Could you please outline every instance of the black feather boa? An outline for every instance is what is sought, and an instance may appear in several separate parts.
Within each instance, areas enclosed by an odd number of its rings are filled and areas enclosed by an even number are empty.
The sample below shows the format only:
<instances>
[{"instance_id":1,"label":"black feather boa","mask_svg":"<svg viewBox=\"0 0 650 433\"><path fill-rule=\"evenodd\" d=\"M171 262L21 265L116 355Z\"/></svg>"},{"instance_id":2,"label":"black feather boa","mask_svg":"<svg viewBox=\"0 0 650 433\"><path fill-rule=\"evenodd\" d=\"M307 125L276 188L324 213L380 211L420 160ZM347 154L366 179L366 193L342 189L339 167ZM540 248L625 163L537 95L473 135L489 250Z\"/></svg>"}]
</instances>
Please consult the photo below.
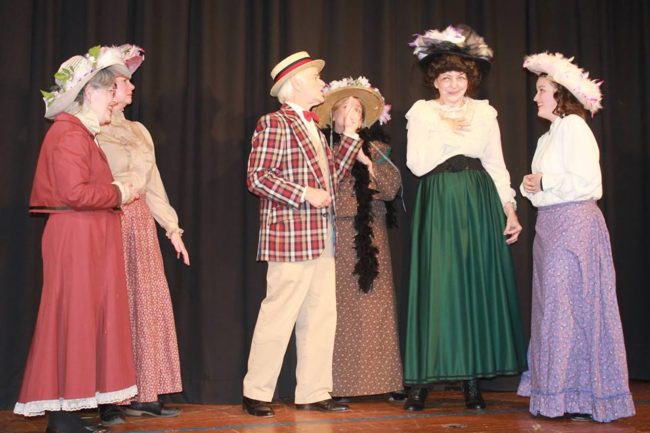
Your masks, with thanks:
<instances>
[{"instance_id":1,"label":"black feather boa","mask_svg":"<svg viewBox=\"0 0 650 433\"><path fill-rule=\"evenodd\" d=\"M356 233L353 244L357 254L357 261L353 270L353 274L358 276L358 283L361 291L368 293L372 290L374 282L379 273L378 249L373 243L374 234L372 227L373 218L371 204L374 196L377 192L369 187L370 183L370 175L367 166L357 161L353 165L351 173L355 180L354 189L357 202L357 210L354 220L354 226ZM362 148L366 155L371 155L370 142L375 141L388 142L388 136L377 124L372 127L362 129L359 134L363 141ZM396 219L393 202L386 202L387 213L386 217L389 228L395 226ZM340 141L340 134L333 132L333 145L338 145ZM327 135L330 131L325 131Z\"/></svg>"}]
</instances>

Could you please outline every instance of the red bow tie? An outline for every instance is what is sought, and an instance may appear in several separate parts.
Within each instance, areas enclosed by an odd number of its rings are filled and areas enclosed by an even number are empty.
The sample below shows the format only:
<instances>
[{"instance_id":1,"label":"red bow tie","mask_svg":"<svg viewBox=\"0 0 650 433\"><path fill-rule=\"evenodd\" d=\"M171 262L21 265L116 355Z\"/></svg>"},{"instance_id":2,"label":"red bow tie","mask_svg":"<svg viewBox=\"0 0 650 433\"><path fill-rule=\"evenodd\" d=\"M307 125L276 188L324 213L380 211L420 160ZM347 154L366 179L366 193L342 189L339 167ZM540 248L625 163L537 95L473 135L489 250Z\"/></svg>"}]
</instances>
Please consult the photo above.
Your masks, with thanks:
<instances>
[{"instance_id":1,"label":"red bow tie","mask_svg":"<svg viewBox=\"0 0 650 433\"><path fill-rule=\"evenodd\" d=\"M303 115L307 122L312 121L312 120L317 123L319 122L319 117L315 112L311 111L303 111Z\"/></svg>"}]
</instances>

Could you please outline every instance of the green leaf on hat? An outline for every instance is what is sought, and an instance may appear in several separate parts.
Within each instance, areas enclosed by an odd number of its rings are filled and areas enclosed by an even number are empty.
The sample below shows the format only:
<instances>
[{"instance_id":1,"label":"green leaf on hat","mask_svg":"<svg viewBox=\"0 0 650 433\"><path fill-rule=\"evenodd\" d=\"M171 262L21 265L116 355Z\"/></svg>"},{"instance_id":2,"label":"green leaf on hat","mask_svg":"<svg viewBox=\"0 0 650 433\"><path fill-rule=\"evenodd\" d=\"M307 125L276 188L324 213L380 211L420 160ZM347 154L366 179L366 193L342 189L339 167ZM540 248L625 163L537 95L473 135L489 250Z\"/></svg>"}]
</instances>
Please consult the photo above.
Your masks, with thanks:
<instances>
[{"instance_id":1,"label":"green leaf on hat","mask_svg":"<svg viewBox=\"0 0 650 433\"><path fill-rule=\"evenodd\" d=\"M93 47L88 50L88 54L92 57L96 59L99 55L101 50L101 45L98 45Z\"/></svg>"},{"instance_id":2,"label":"green leaf on hat","mask_svg":"<svg viewBox=\"0 0 650 433\"><path fill-rule=\"evenodd\" d=\"M70 67L65 67L54 74L54 78L60 82L64 82L70 79L74 74L74 70Z\"/></svg>"}]
</instances>

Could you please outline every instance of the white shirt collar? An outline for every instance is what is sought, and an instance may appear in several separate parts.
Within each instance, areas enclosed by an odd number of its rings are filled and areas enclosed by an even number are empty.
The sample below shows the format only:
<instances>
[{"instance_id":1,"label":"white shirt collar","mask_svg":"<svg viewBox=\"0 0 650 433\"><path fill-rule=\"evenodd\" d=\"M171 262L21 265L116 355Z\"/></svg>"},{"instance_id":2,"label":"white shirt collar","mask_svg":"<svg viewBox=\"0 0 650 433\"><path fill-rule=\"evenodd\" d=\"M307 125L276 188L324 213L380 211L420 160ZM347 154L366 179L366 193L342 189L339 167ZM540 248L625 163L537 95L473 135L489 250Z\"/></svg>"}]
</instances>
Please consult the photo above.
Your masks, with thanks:
<instances>
[{"instance_id":1,"label":"white shirt collar","mask_svg":"<svg viewBox=\"0 0 650 433\"><path fill-rule=\"evenodd\" d=\"M314 122L308 122L305 118L303 112L306 111L304 108L297 104L292 102L287 101L286 104L294 110L298 115L304 123L308 125Z\"/></svg>"}]
</instances>

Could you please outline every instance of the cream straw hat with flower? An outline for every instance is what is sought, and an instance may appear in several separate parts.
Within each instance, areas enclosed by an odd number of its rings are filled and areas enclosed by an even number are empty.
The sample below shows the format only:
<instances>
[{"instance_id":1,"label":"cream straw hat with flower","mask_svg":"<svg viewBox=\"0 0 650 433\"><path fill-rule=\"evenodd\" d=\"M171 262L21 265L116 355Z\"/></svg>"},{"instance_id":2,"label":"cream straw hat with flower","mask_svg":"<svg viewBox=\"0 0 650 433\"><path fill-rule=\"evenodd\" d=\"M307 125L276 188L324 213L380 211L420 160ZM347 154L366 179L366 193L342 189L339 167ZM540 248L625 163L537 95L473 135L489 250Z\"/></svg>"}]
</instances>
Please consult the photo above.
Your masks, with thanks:
<instances>
[{"instance_id":1,"label":"cream straw hat with flower","mask_svg":"<svg viewBox=\"0 0 650 433\"><path fill-rule=\"evenodd\" d=\"M357 78L348 77L340 80L333 80L325 87L323 91L325 98L324 102L313 109L319 115L319 127L324 128L331 125L333 115L332 110L337 102L350 96L356 97L363 106L364 113L363 126L368 127L375 123L378 119L382 125L386 123L390 120L390 113L391 105L385 103L385 101L380 91L372 86L367 78L362 75Z\"/></svg>"},{"instance_id":2,"label":"cream straw hat with flower","mask_svg":"<svg viewBox=\"0 0 650 433\"><path fill-rule=\"evenodd\" d=\"M81 90L99 71L108 67L115 66L123 76L131 78L131 74L123 62L123 56L119 49L111 47L94 46L83 56L77 55L67 60L62 64L54 75L56 86L50 91L41 91L46 108L45 117L49 119L53 119L62 112L77 112L80 108L75 100Z\"/></svg>"}]
</instances>

